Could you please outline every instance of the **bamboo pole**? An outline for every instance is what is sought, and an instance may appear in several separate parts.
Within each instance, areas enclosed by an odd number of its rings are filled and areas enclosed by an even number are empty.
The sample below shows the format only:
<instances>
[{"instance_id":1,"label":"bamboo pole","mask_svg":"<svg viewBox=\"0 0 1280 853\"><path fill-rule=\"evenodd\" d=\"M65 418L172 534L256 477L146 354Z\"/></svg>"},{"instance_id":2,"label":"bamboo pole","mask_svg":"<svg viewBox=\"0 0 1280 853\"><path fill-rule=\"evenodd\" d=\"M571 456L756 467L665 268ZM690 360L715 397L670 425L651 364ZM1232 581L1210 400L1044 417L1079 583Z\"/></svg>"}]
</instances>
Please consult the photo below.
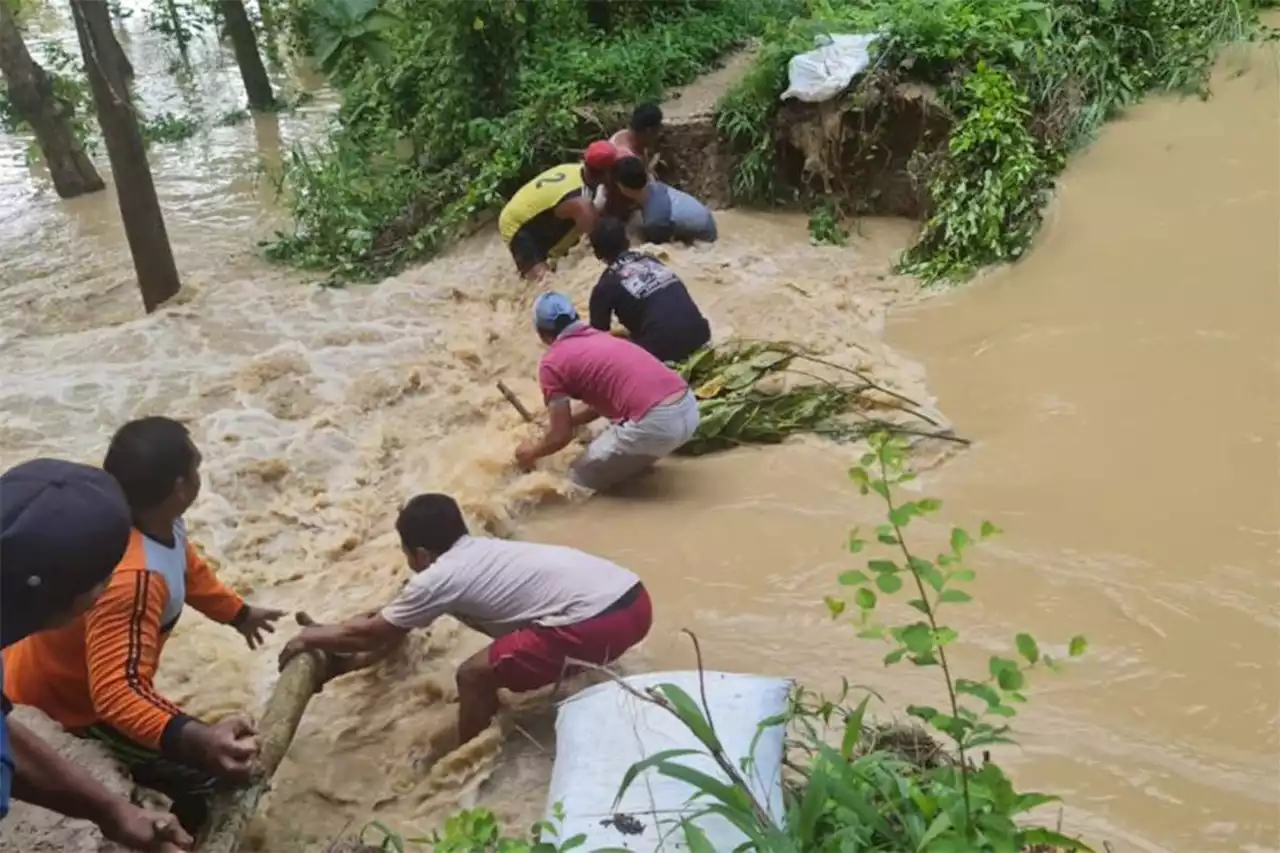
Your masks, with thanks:
<instances>
[{"instance_id":1,"label":"bamboo pole","mask_svg":"<svg viewBox=\"0 0 1280 853\"><path fill-rule=\"evenodd\" d=\"M237 853L246 829L283 758L289 749L309 700L321 689L329 674L327 658L320 653L309 652L296 656L287 663L277 681L259 727L260 756L258 774L249 786L234 790L217 792L212 799L210 819L197 847L198 853Z\"/></svg>"}]
</instances>

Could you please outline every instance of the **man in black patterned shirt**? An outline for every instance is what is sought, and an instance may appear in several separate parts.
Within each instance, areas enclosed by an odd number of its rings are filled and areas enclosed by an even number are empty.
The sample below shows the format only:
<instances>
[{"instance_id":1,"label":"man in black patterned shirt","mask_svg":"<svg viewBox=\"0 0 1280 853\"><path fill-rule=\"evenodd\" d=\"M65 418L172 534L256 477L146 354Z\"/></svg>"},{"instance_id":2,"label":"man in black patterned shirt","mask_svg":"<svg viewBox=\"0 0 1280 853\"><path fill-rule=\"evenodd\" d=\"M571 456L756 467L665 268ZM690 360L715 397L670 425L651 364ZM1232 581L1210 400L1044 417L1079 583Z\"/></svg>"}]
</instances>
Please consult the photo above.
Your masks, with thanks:
<instances>
[{"instance_id":1,"label":"man in black patterned shirt","mask_svg":"<svg viewBox=\"0 0 1280 853\"><path fill-rule=\"evenodd\" d=\"M710 341L710 329L681 278L655 258L631 250L624 224L619 219L607 217L601 220L590 236L595 255L607 265L590 296L589 315L591 327L609 332L614 314L626 329L631 340L663 362L680 362Z\"/></svg>"}]
</instances>

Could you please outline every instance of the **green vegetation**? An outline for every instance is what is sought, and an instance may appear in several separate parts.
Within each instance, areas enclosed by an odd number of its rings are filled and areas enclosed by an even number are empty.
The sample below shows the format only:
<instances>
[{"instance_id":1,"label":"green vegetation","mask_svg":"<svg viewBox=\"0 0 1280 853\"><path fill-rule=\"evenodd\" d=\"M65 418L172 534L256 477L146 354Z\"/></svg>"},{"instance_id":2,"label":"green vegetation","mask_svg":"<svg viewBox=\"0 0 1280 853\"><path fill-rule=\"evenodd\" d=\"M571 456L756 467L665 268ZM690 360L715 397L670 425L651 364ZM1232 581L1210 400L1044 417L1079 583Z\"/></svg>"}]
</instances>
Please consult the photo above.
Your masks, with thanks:
<instances>
[{"instance_id":1,"label":"green vegetation","mask_svg":"<svg viewBox=\"0 0 1280 853\"><path fill-rule=\"evenodd\" d=\"M850 441L882 430L932 436L939 427L915 402L878 384L865 373L827 361L791 345L771 342L732 341L696 352L677 368L699 399L700 421L695 437L678 451L683 455L697 456L746 444L777 444L798 433L820 434L836 440ZM890 410L909 416L909 424L893 424L879 416ZM838 381L822 374L834 374Z\"/></svg>"},{"instance_id":2,"label":"green vegetation","mask_svg":"<svg viewBox=\"0 0 1280 853\"><path fill-rule=\"evenodd\" d=\"M167 111L150 117L142 117L141 128L143 139L148 143L164 143L185 141L195 135L201 128L200 121L191 116L179 116Z\"/></svg>"},{"instance_id":3,"label":"green vegetation","mask_svg":"<svg viewBox=\"0 0 1280 853\"><path fill-rule=\"evenodd\" d=\"M843 214L838 204L833 199L821 199L810 212L809 230L814 243L841 246L847 244L848 234L847 229L842 225Z\"/></svg>"},{"instance_id":4,"label":"green vegetation","mask_svg":"<svg viewBox=\"0 0 1280 853\"><path fill-rule=\"evenodd\" d=\"M1086 143L1102 123L1152 90L1206 93L1207 79L1218 47L1256 32L1256 3L1246 0L1060 0L809 0L807 14L772 30L753 70L721 103L717 122L740 156L732 186L741 202L773 204L789 190L778 185L774 122L780 93L786 88L786 64L792 54L811 48L815 32L884 32L873 51L874 72L855 85L850 101L856 100L862 87L885 79L933 85L955 120L947 146L919 178L927 184L933 207L918 242L902 258L902 270L930 282L962 279L981 266L1020 258L1038 229L1043 206L1069 153Z\"/></svg>"},{"instance_id":5,"label":"green vegetation","mask_svg":"<svg viewBox=\"0 0 1280 853\"><path fill-rule=\"evenodd\" d=\"M901 711L918 726L878 726L867 719L874 693L851 698L848 686L831 701L800 688L785 715L761 721L759 729L788 725L789 775L784 778L785 813L779 821L757 800L747 780L751 770L726 753L706 708L678 687L667 683L635 696L676 716L693 734L728 782L684 762L691 750L671 750L648 757L628 770L617 799L647 771L691 784L698 791L672 829L692 853L716 853L695 821L716 814L736 826L749 841L737 849L765 853L903 853L1040 853L1091 850L1078 839L1028 821L1028 812L1060 801L1056 796L1018 790L996 761L973 757L992 745L1013 743L1010 722L1027 701L1028 676L1037 670L1059 670L1063 662L1028 633L1015 634L1009 655L991 655L983 672L964 674L950 655L960 635L943 620L953 605L969 602L974 573L967 560L972 547L1000 532L987 521L975 533L952 527L945 549L930 561L906 541L906 530L917 520L937 515L943 504L933 498L902 499L898 487L911 480L905 443L882 432L871 437L870 449L848 473L862 495L876 495L885 505L885 521L874 529L874 546L855 529L847 542L851 554L878 547L882 553L866 559L865 570L846 570L837 580L853 597L828 597L825 604L833 619L848 624L860 640L887 644L886 667L906 663L938 672L941 708L911 705ZM582 839L554 842L554 825L541 824L528 836L504 837L492 813L482 809L454 815L439 836L408 841L436 851L511 851L549 853L582 847ZM902 623L887 622L881 614L881 600L903 596L912 616ZM404 852L407 841L384 829L382 845L356 849ZM1087 651L1085 638L1077 636L1064 645L1059 657L1075 658ZM927 731L939 735L950 748L941 749Z\"/></svg>"},{"instance_id":6,"label":"green vegetation","mask_svg":"<svg viewBox=\"0 0 1280 853\"><path fill-rule=\"evenodd\" d=\"M587 140L613 129L635 102L660 97L666 89L695 79L728 50L799 9L799 0L674 0L664 3L615 4L607 32L588 20L589 6L580 0L454 0L386 0L381 10L399 20L380 23L373 39L366 25L360 38L344 30L337 48L330 37L324 44L312 10L361 0L296 0L290 8L293 44L327 57L344 100L329 140L317 147L295 149L288 158L280 182L295 219L294 233L277 235L266 251L272 258L308 268L327 270L342 279L371 279L436 252L486 214L499 209L509 193L548 164L573 160Z\"/></svg>"}]
</instances>

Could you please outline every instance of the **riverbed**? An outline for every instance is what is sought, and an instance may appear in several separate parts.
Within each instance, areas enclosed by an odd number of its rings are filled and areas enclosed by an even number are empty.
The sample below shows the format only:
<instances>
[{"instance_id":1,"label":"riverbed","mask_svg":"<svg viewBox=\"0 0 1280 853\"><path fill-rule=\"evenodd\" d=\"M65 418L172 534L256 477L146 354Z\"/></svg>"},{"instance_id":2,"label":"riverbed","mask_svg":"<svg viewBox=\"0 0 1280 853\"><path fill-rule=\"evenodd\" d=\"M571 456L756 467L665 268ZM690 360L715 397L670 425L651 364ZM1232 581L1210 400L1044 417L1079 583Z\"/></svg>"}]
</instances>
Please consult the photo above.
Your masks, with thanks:
<instances>
[{"instance_id":1,"label":"riverbed","mask_svg":"<svg viewBox=\"0 0 1280 853\"><path fill-rule=\"evenodd\" d=\"M914 226L896 220L864 220L847 248L809 246L803 218L733 211L720 214L720 243L667 252L722 338L738 335L801 340L939 407L975 446L927 464L918 487L946 501L940 523L920 529L925 541L988 518L1008 532L975 555L976 603L956 611L962 666L1007 649L1015 632L1030 630L1048 647L1084 633L1092 650L1062 674L1037 677L1031 706L1019 719L1022 747L1005 755L1022 785L1063 794L1065 827L1123 850L1176 853L1280 850L1280 672L1275 664L1280 576L1280 385L1280 87L1272 48L1228 51L1209 100L1158 99L1129 111L1068 169L1035 250L1023 262L948 293L927 294L889 271ZM639 571L654 593L658 622L648 642L623 662L630 671L687 667L694 658L679 628L696 630L710 667L792 676L816 690L835 690L842 678L875 688L893 704L936 697L932 674L881 667L881 652L829 620L821 600L855 559L843 548L849 526L874 522L877 507L848 487L849 451L815 440L668 463L624 493L580 502L567 494L562 459L522 476L508 462L526 427L493 389L500 378L532 402L538 344L527 325L528 292L493 234L483 234L434 261L375 286L327 290L257 258L253 244L283 222L258 167L324 127L325 91L314 105L294 114L223 129L153 152L153 168L185 288L175 305L143 318L112 191L66 203L21 159L24 142L0 136L0 464L48 453L97 462L113 429L131 416L161 412L185 419L205 454L205 490L189 521L224 576L255 601L335 617L384 602L405 579L391 524L397 503L420 490L455 493L474 522L597 552ZM422 833L458 806L483 804L514 826L540 818L553 748L551 711L533 706L505 740L495 732L427 769L414 761L447 716L452 666L481 645L476 636L451 623L423 635L381 671L335 683L314 701L254 835L259 850L303 852L370 818ZM191 617L167 647L161 688L200 714L259 707L271 684L280 637L255 656L234 633ZM163 80L169 59L136 20L127 45L142 80ZM199 85L235 106L234 62L212 47ZM581 249L562 266L556 284L582 301L600 267ZM156 83L155 104L183 96Z\"/></svg>"}]
</instances>

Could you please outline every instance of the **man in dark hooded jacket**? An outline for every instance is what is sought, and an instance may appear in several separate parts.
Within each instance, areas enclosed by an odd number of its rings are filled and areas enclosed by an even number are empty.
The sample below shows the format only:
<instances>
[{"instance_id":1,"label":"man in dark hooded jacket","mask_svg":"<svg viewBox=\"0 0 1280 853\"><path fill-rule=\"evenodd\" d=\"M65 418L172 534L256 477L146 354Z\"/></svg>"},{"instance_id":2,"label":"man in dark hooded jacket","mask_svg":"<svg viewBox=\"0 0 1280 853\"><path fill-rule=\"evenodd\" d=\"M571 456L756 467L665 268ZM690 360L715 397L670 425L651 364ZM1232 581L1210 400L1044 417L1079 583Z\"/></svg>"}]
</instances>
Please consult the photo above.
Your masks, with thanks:
<instances>
[{"instance_id":1,"label":"man in dark hooded jacket","mask_svg":"<svg viewBox=\"0 0 1280 853\"><path fill-rule=\"evenodd\" d=\"M7 647L32 634L70 622L92 605L125 552L132 524L129 508L119 484L101 469L55 459L37 459L13 467L0 476L0 648ZM31 730L8 718L13 706L0 694L3 716L0 726L0 819L7 815L11 797L64 815L94 822L108 839L143 853L178 853L193 843L173 816L144 809L109 791L86 771L62 756Z\"/></svg>"}]
</instances>

